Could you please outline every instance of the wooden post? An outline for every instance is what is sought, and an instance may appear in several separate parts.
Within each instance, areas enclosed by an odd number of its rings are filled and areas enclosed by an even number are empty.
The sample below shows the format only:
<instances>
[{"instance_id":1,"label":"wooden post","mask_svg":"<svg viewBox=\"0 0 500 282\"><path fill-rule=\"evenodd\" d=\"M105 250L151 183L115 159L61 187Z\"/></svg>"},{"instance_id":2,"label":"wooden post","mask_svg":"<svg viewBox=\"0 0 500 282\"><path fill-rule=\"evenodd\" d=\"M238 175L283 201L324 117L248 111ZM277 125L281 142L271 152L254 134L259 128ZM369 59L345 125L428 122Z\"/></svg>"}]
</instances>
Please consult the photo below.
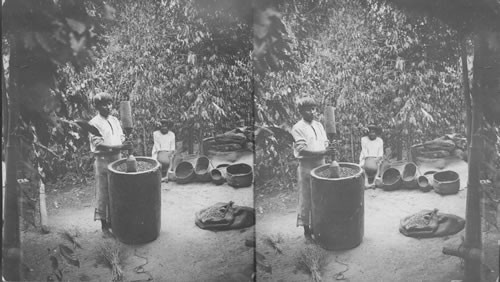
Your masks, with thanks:
<instances>
[{"instance_id":1,"label":"wooden post","mask_svg":"<svg viewBox=\"0 0 500 282\"><path fill-rule=\"evenodd\" d=\"M41 178L39 180L39 186L40 210L40 214L41 228L43 233L49 233L50 231L48 224L48 220L46 202L45 190L45 186Z\"/></svg>"},{"instance_id":2,"label":"wooden post","mask_svg":"<svg viewBox=\"0 0 500 282\"><path fill-rule=\"evenodd\" d=\"M480 203L480 168L483 143L478 132L482 124L482 111L480 101L485 85L483 80L482 80L488 64L486 56L488 52L486 36L484 32L480 32L475 38L474 43L474 61L473 66L474 72L472 94L472 105L471 141L469 145L469 160L466 211L465 240L463 244L465 248L472 249L481 249L482 245L481 230ZM464 278L466 282L481 281L481 260L466 259L465 260Z\"/></svg>"},{"instance_id":3,"label":"wooden post","mask_svg":"<svg viewBox=\"0 0 500 282\"><path fill-rule=\"evenodd\" d=\"M21 268L20 230L19 215L19 196L17 178L17 167L19 156L20 141L18 136L15 132L18 126L19 116L20 116L18 102L19 92L18 85L20 64L19 62L18 53L24 44L21 38L17 36L12 36L9 41L10 45L10 59L9 90L8 102L9 106L9 123L7 135L6 170L6 177L5 198L3 199L4 207L4 215L5 221L3 225L2 252L2 274L7 281L20 281L22 277Z\"/></svg>"},{"instance_id":4,"label":"wooden post","mask_svg":"<svg viewBox=\"0 0 500 282\"><path fill-rule=\"evenodd\" d=\"M466 130L467 144L470 144L471 140L472 113L471 112L471 101L469 81L469 74L467 58L467 52L466 47L467 39L464 35L460 42L460 51L462 70L462 83L464 99L466 111L466 122L465 120Z\"/></svg>"}]
</instances>

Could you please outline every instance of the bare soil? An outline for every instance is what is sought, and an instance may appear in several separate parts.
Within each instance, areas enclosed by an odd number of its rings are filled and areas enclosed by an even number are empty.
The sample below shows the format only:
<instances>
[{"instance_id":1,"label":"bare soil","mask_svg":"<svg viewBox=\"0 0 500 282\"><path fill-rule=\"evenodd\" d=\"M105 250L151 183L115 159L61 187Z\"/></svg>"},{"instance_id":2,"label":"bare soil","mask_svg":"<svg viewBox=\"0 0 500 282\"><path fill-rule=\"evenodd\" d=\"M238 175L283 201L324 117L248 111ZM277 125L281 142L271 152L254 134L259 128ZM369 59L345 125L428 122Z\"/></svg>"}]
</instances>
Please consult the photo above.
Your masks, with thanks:
<instances>
[{"instance_id":1,"label":"bare soil","mask_svg":"<svg viewBox=\"0 0 500 282\"><path fill-rule=\"evenodd\" d=\"M364 237L361 245L350 250L340 251L327 251L328 255L322 271L323 281L371 281L446 282L463 279L463 264L460 258L444 255L441 249L446 245L460 243L464 235L464 230L452 236L437 238L417 239L403 236L398 230L401 219L424 209L438 209L443 213L450 213L465 218L467 171L467 164L459 160L449 160L445 169L455 170L460 176L460 190L458 194L442 196L432 191L425 193L419 190L399 190L388 192L378 189L365 191ZM263 254L272 271L263 267L257 267L257 281L311 281L311 275L298 265L299 250L305 247L306 241L303 235L303 228L296 228L296 213L297 191L286 191L270 197L256 195L257 223L256 227L257 237L257 251ZM483 281L495 281L498 276L498 244L500 237L498 230L483 222L483 248L485 257L483 268ZM281 254L268 244L264 237L283 237ZM419 167L421 174L434 168L424 166Z\"/></svg>"},{"instance_id":2,"label":"bare soil","mask_svg":"<svg viewBox=\"0 0 500 282\"><path fill-rule=\"evenodd\" d=\"M159 237L153 242L142 245L123 245L122 267L124 272L124 281L249 281L254 269L254 248L245 245L245 241L255 239L255 228L215 232L200 229L194 224L195 212L216 203L233 201L236 205L253 207L253 186L236 189L225 184L219 186L209 183L193 183L182 185L171 182L162 184L162 200L161 231ZM55 190L47 187L47 199L50 233L42 234L39 229L29 228L22 233L22 241L24 276L27 281L45 281L52 270L48 252L55 254L63 271L63 281L111 281L111 270L105 265L100 257L100 248L104 242L99 221L93 221L93 206L94 190L93 181L85 185L65 187ZM66 230L78 230L79 235L78 239L83 249L75 248L75 256L80 262L80 267L73 266L63 261L57 252L58 244L72 245L69 241L63 238L60 233ZM229 159L224 155L212 157L212 164L244 162L250 164L254 163L251 152L240 152L232 155Z\"/></svg>"}]
</instances>

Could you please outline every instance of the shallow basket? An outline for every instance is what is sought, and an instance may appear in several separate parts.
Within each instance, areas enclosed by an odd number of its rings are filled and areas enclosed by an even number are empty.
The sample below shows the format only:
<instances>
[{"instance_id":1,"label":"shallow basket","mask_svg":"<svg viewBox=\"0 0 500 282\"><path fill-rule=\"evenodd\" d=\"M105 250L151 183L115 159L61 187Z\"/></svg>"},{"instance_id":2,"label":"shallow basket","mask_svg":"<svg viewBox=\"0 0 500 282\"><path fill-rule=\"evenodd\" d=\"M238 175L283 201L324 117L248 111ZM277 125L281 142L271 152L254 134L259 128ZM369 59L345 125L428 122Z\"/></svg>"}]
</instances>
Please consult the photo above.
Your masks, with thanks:
<instances>
[{"instance_id":1,"label":"shallow basket","mask_svg":"<svg viewBox=\"0 0 500 282\"><path fill-rule=\"evenodd\" d=\"M180 184L185 184L191 182L195 179L195 175L193 165L189 162L187 161L183 161L179 163L175 169L175 174L176 182Z\"/></svg>"},{"instance_id":2,"label":"shallow basket","mask_svg":"<svg viewBox=\"0 0 500 282\"><path fill-rule=\"evenodd\" d=\"M460 179L458 174L454 171L448 170L438 172L433 175L433 186L436 193L443 195L454 194L458 193L460 186Z\"/></svg>"},{"instance_id":3,"label":"shallow basket","mask_svg":"<svg viewBox=\"0 0 500 282\"><path fill-rule=\"evenodd\" d=\"M210 163L209 159L205 156L199 156L196 160L195 164L194 171L196 178L197 181L202 182L210 182L212 179L210 173Z\"/></svg>"},{"instance_id":4,"label":"shallow basket","mask_svg":"<svg viewBox=\"0 0 500 282\"><path fill-rule=\"evenodd\" d=\"M386 191L390 191L397 190L402 184L401 174L400 173L398 169L394 168L391 167L384 171L383 175L382 176L382 189Z\"/></svg>"},{"instance_id":5,"label":"shallow basket","mask_svg":"<svg viewBox=\"0 0 500 282\"><path fill-rule=\"evenodd\" d=\"M403 187L407 189L415 189L420 187L418 187L417 178L417 167L414 163L410 162L405 164L403 170L402 177Z\"/></svg>"},{"instance_id":6,"label":"shallow basket","mask_svg":"<svg viewBox=\"0 0 500 282\"><path fill-rule=\"evenodd\" d=\"M251 185L253 180L253 171L251 166L247 164L243 163L237 163L239 164L234 164L227 167L226 172L226 179L228 184L236 188L247 187Z\"/></svg>"}]
</instances>

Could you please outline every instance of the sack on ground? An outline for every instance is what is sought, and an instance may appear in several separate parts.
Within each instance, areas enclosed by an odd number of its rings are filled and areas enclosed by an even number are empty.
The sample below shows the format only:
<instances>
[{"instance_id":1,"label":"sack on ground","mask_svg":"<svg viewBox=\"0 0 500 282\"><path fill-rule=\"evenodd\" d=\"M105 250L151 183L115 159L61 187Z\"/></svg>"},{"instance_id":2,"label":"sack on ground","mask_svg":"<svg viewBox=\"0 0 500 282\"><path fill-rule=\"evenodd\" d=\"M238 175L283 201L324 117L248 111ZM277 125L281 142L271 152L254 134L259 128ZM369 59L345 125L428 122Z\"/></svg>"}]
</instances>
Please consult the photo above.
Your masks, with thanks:
<instances>
[{"instance_id":1,"label":"sack on ground","mask_svg":"<svg viewBox=\"0 0 500 282\"><path fill-rule=\"evenodd\" d=\"M424 210L412 215L408 216L401 220L400 228L399 229L402 234L409 237L421 238L440 237L456 234L464 228L465 224L465 220L455 215L451 214L439 213L437 209L431 210Z\"/></svg>"},{"instance_id":2,"label":"sack on ground","mask_svg":"<svg viewBox=\"0 0 500 282\"><path fill-rule=\"evenodd\" d=\"M229 203L218 203L196 212L195 217L195 224L202 229L215 230L225 230L245 228L255 224L255 211L252 207L238 206L234 205L234 202L230 201Z\"/></svg>"}]
</instances>

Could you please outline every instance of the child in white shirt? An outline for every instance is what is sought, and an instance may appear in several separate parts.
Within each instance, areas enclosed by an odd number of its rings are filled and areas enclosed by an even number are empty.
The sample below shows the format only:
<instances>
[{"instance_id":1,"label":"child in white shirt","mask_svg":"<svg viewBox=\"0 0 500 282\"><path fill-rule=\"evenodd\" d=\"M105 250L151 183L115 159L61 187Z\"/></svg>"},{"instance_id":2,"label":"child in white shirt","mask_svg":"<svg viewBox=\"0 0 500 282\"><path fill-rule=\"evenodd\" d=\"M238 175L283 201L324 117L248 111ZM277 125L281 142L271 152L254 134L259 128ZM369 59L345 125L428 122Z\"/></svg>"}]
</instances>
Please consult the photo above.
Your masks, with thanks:
<instances>
[{"instance_id":1,"label":"child in white shirt","mask_svg":"<svg viewBox=\"0 0 500 282\"><path fill-rule=\"evenodd\" d=\"M175 138L175 134L171 131L172 125L170 121L166 120L161 120L161 124L160 129L153 132L153 137L154 143L152 151L152 158L157 159L162 165L162 171L164 175L165 175L169 168L172 156L174 155L176 149L175 146L176 142Z\"/></svg>"}]
</instances>

